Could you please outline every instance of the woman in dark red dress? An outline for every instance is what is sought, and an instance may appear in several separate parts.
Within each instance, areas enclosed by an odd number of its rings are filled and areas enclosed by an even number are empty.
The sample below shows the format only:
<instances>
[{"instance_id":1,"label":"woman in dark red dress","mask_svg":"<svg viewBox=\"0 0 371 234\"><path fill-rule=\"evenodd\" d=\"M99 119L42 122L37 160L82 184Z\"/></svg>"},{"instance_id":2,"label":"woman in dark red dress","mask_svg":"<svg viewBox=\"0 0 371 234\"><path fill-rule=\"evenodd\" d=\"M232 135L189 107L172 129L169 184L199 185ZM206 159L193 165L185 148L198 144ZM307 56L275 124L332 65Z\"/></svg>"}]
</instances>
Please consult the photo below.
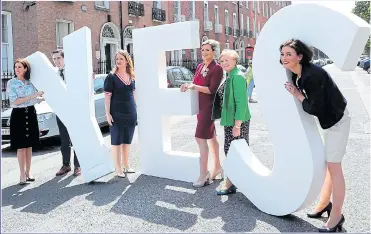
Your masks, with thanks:
<instances>
[{"instance_id":1,"label":"woman in dark red dress","mask_svg":"<svg viewBox=\"0 0 371 234\"><path fill-rule=\"evenodd\" d=\"M181 91L184 92L188 89L192 89L199 92L199 113L197 116L197 126L195 136L200 152L200 175L197 181L192 185L195 187L202 187L206 185L222 172L219 157L219 144L216 137L216 132L214 122L211 118L213 99L223 77L223 70L220 65L216 63L214 59L216 52L219 48L219 43L214 40L208 40L203 42L201 50L203 62L197 66L196 72L194 78L193 84L185 84L181 86ZM214 158L214 167L211 175L208 169L208 163L209 145L210 147L210 151Z\"/></svg>"}]
</instances>

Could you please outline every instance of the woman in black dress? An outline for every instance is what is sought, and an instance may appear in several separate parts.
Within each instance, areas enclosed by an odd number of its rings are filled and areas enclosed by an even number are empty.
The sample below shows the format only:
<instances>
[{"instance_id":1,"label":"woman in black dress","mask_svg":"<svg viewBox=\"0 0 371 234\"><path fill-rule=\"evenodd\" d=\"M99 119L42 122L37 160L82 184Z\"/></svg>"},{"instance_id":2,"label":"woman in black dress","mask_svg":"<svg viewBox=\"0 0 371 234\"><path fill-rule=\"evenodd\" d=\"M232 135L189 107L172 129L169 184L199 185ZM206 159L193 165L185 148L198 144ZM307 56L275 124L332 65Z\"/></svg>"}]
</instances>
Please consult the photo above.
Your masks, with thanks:
<instances>
[{"instance_id":1,"label":"woman in black dress","mask_svg":"<svg viewBox=\"0 0 371 234\"><path fill-rule=\"evenodd\" d=\"M14 64L15 77L8 81L7 86L7 92L9 97L10 105L13 108L10 119L10 131L11 147L17 150L17 155L20 171L20 180L19 184L22 185L26 184L26 181L32 181L36 180L30 175L32 152L32 147L39 145L39 130L36 111L34 105L44 100L41 96L43 95L43 92L38 92L30 81L30 64L24 59L17 59Z\"/></svg>"},{"instance_id":2,"label":"woman in black dress","mask_svg":"<svg viewBox=\"0 0 371 234\"><path fill-rule=\"evenodd\" d=\"M126 173L134 173L134 170L129 167L128 159L130 148L137 120L137 116L135 98L135 80L133 65L130 55L125 50L119 50L115 56L115 66L111 73L106 77L104 86L105 96L105 105L107 120L110 126L111 142L115 168L117 176L124 178Z\"/></svg>"}]
</instances>

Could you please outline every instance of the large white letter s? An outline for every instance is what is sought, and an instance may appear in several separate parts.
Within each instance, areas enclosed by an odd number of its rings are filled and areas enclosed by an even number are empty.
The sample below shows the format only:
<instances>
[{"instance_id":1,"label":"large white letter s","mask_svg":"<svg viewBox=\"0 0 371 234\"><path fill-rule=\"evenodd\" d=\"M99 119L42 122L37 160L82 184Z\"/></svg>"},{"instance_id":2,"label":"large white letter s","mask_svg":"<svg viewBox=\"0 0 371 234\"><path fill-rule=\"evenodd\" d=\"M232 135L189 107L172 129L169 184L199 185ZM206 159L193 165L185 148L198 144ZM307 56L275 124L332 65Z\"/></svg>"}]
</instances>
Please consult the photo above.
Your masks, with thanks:
<instances>
[{"instance_id":1,"label":"large white letter s","mask_svg":"<svg viewBox=\"0 0 371 234\"><path fill-rule=\"evenodd\" d=\"M313 117L304 112L299 102L288 93L284 87L285 82L289 80L288 75L279 62L280 55L279 46L285 41L292 38L297 38L325 52L341 70L354 70L358 58L362 51L370 33L370 28L368 24L357 16L350 14L344 14L316 4L295 4L282 9L272 16L261 31L255 47L253 65L255 82L258 89L257 93L269 134L274 144L274 166L272 171L268 170L254 155L243 139L233 142L224 166L227 175L246 197L263 212L274 215L285 215L302 209L314 202L320 192L325 177L325 157L323 144Z\"/></svg>"}]
</instances>

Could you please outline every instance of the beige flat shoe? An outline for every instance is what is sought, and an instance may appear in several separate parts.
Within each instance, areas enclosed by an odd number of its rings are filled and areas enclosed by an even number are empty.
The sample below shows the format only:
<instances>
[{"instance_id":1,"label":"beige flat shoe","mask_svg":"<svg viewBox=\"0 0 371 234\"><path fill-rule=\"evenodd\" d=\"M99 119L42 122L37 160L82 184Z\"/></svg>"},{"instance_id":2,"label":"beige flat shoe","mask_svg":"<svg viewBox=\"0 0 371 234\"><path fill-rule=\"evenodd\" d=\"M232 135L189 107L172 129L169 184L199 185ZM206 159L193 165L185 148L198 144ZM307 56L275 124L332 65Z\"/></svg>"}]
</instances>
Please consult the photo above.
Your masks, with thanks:
<instances>
[{"instance_id":1,"label":"beige flat shoe","mask_svg":"<svg viewBox=\"0 0 371 234\"><path fill-rule=\"evenodd\" d=\"M123 167L123 172L126 173L135 173L135 170L130 167L129 168Z\"/></svg>"}]
</instances>

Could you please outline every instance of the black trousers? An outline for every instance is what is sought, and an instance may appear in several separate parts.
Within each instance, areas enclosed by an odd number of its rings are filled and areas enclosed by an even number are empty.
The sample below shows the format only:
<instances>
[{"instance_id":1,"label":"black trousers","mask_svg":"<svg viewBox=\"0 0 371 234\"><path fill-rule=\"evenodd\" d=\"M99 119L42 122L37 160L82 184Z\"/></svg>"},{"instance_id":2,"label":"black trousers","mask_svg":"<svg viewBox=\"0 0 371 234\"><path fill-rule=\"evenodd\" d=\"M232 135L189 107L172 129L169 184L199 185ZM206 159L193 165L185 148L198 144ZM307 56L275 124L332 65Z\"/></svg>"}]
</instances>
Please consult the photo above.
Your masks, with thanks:
<instances>
[{"instance_id":1,"label":"black trousers","mask_svg":"<svg viewBox=\"0 0 371 234\"><path fill-rule=\"evenodd\" d=\"M67 129L61 120L57 117L56 116L57 124L59 129L61 144L61 151L63 159L63 165L68 166L70 166L71 154L71 150L72 144ZM74 150L74 167L80 167L80 165L76 155L76 153Z\"/></svg>"}]
</instances>

